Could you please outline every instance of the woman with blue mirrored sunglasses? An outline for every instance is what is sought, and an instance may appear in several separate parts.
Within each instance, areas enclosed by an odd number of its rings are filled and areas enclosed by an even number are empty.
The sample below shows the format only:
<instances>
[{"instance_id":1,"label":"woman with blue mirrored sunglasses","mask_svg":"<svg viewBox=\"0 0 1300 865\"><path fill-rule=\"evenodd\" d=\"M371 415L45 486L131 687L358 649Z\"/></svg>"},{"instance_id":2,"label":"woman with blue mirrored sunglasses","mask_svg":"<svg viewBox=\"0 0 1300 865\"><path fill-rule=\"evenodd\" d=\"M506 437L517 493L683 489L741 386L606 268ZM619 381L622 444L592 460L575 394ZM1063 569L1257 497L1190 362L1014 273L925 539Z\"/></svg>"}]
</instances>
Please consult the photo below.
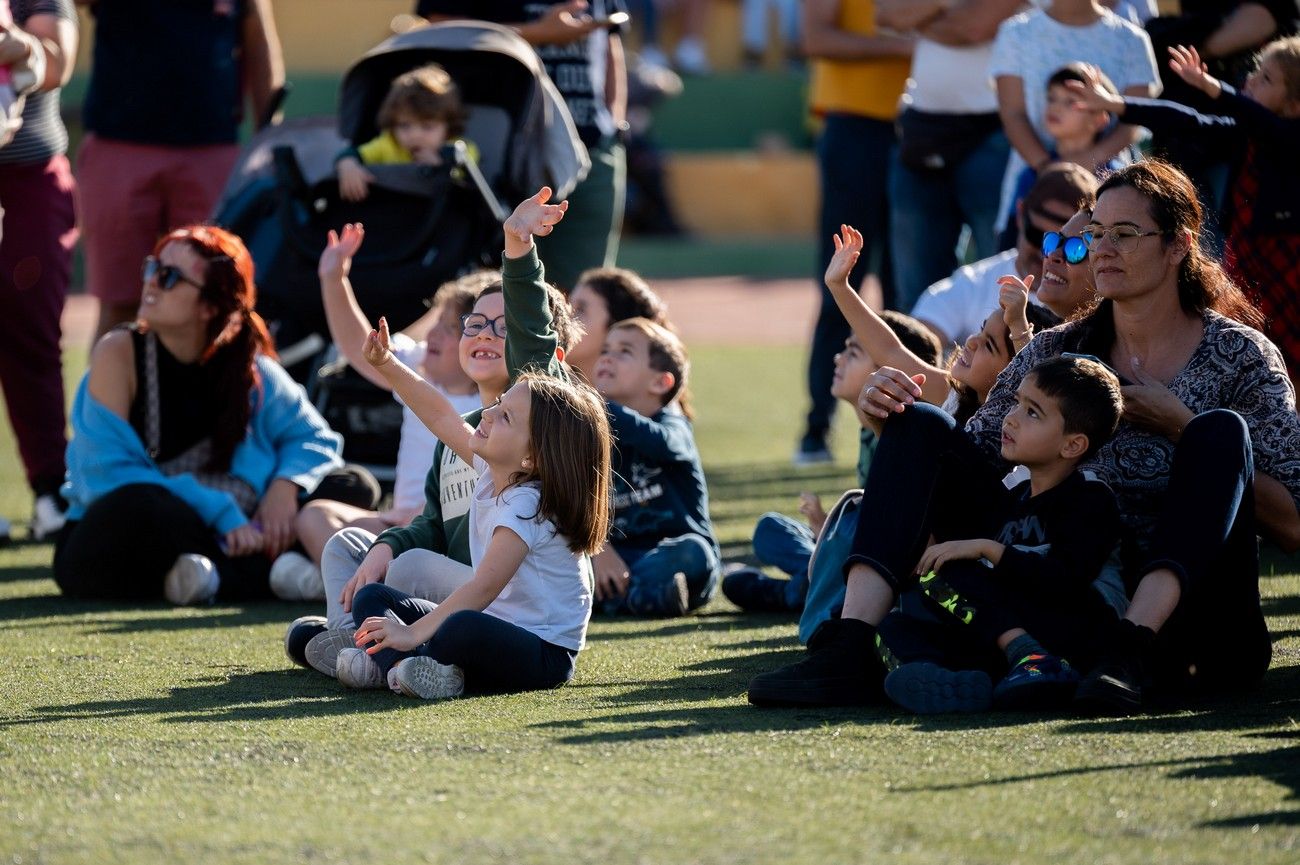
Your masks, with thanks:
<instances>
[{"instance_id":1,"label":"woman with blue mirrored sunglasses","mask_svg":"<svg viewBox=\"0 0 1300 865\"><path fill-rule=\"evenodd\" d=\"M1052 231L1044 233L1041 250L1044 258L1048 257L1058 249L1062 249L1066 262L1072 265L1081 264L1087 257L1091 237L1087 234L1076 236L1066 236L1060 232Z\"/></svg>"}]
</instances>

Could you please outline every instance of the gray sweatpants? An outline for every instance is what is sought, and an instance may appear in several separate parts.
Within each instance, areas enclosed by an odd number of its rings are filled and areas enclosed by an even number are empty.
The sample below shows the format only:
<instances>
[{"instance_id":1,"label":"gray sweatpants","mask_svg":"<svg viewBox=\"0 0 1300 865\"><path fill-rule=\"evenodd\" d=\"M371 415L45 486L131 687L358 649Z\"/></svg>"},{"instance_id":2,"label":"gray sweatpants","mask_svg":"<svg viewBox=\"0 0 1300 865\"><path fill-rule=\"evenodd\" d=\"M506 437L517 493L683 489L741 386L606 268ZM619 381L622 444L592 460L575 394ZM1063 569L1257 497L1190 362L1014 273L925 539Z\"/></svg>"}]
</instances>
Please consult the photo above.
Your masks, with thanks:
<instances>
[{"instance_id":1,"label":"gray sweatpants","mask_svg":"<svg viewBox=\"0 0 1300 865\"><path fill-rule=\"evenodd\" d=\"M442 602L456 589L468 582L473 575L473 568L441 554L425 549L411 549L397 556L390 564L384 582L389 586L410 595L437 603ZM376 534L357 528L345 528L336 533L323 548L320 566L325 589L328 626L332 628L354 628L352 612L343 610L340 595L375 542Z\"/></svg>"}]
</instances>

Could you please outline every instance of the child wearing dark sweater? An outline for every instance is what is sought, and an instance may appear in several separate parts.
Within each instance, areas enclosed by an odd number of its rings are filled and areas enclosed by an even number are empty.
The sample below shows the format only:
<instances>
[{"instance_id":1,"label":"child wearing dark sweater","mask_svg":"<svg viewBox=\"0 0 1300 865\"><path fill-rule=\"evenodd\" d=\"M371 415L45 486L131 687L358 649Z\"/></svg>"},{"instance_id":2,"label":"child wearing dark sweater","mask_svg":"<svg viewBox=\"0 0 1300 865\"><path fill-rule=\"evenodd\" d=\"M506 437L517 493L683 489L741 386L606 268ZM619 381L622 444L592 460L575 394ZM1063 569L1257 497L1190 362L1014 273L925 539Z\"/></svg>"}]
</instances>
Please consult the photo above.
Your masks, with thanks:
<instances>
[{"instance_id":1,"label":"child wearing dark sweater","mask_svg":"<svg viewBox=\"0 0 1300 865\"><path fill-rule=\"evenodd\" d=\"M677 335L646 318L632 318L611 326L595 369L594 386L606 398L614 437L614 519L608 544L593 560L598 608L605 612L667 617L680 616L707 603L717 586L721 555L709 521L707 488L689 418L674 401L686 383L690 365L683 345Z\"/></svg>"}]
</instances>

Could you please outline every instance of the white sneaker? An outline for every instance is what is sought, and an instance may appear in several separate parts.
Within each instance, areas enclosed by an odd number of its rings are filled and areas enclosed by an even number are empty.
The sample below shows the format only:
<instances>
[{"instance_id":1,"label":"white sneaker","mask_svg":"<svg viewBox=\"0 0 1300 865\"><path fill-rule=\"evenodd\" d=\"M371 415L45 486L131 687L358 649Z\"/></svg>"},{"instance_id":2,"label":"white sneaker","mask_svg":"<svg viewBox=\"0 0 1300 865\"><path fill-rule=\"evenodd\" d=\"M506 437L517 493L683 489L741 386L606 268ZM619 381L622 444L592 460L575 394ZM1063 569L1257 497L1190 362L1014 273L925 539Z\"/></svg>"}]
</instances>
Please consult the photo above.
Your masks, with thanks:
<instances>
[{"instance_id":1,"label":"white sneaker","mask_svg":"<svg viewBox=\"0 0 1300 865\"><path fill-rule=\"evenodd\" d=\"M682 73L690 75L708 75L713 71L705 51L703 43L696 37L685 37L678 42L675 53L676 68Z\"/></svg>"},{"instance_id":2,"label":"white sneaker","mask_svg":"<svg viewBox=\"0 0 1300 865\"><path fill-rule=\"evenodd\" d=\"M458 666L441 664L426 656L419 656L405 659L395 667L397 683L402 694L429 700L446 699L456 697L462 694L464 689L464 673Z\"/></svg>"},{"instance_id":3,"label":"white sneaker","mask_svg":"<svg viewBox=\"0 0 1300 865\"><path fill-rule=\"evenodd\" d=\"M325 599L325 591L323 581L319 567L306 556L293 550L282 554L276 559L270 570L269 577L270 589L277 598L287 601L320 601Z\"/></svg>"},{"instance_id":4,"label":"white sneaker","mask_svg":"<svg viewBox=\"0 0 1300 865\"><path fill-rule=\"evenodd\" d=\"M199 605L211 602L216 595L219 585L219 577L212 561L204 556L196 554L181 554L165 576L164 585L164 595L167 601L178 606Z\"/></svg>"},{"instance_id":5,"label":"white sneaker","mask_svg":"<svg viewBox=\"0 0 1300 865\"><path fill-rule=\"evenodd\" d=\"M336 661L336 675L339 682L346 687L358 689L383 689L387 687L385 675L379 666L368 653L358 648L345 648L338 653Z\"/></svg>"},{"instance_id":6,"label":"white sneaker","mask_svg":"<svg viewBox=\"0 0 1300 865\"><path fill-rule=\"evenodd\" d=\"M337 660L340 653L349 648L356 648L354 638L356 628L331 628L311 638L306 644L305 655L307 663L318 672L331 677L336 677Z\"/></svg>"},{"instance_id":7,"label":"white sneaker","mask_svg":"<svg viewBox=\"0 0 1300 865\"><path fill-rule=\"evenodd\" d=\"M36 497L30 528L29 535L32 540L41 541L48 539L58 532L65 525L66 517L64 510L59 506L58 500L52 493Z\"/></svg>"}]
</instances>

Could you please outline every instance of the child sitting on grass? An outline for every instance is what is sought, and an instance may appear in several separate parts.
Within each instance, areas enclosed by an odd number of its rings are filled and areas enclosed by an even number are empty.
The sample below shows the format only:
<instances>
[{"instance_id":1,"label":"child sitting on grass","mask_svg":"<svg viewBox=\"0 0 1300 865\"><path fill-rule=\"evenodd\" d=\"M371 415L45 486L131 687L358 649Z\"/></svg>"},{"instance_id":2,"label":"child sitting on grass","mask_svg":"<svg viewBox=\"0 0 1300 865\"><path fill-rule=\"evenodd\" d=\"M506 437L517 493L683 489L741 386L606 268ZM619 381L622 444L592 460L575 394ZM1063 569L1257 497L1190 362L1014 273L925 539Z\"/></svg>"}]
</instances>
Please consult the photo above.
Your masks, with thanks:
<instances>
[{"instance_id":1,"label":"child sitting on grass","mask_svg":"<svg viewBox=\"0 0 1300 865\"><path fill-rule=\"evenodd\" d=\"M927 616L904 605L885 616L877 630L877 648L887 670L883 690L897 704L916 713L975 712L990 708L1040 708L1067 703L1080 677L1066 657L1087 665L1098 653L1097 637L1120 615L1096 580L1121 538L1118 505L1108 485L1076 467L1106 442L1115 431L1123 406L1117 377L1095 359L1069 354L1042 362L1029 372L1017 391L1016 405L1003 422L1001 457L1028 468L1029 478L1011 489L985 490L982 499L947 508L931 529L942 541L927 548L917 564L918 587ZM994 689L991 675L1007 671Z\"/></svg>"},{"instance_id":2,"label":"child sitting on grass","mask_svg":"<svg viewBox=\"0 0 1300 865\"><path fill-rule=\"evenodd\" d=\"M596 599L604 612L657 616L679 616L708 602L717 584L721 555L709 521L707 488L688 413L669 408L687 382L690 364L683 343L665 327L643 318L632 318L611 326L595 370L594 386L606 400L615 442L614 473L614 517L609 541L594 558Z\"/></svg>"},{"instance_id":3,"label":"child sitting on grass","mask_svg":"<svg viewBox=\"0 0 1300 865\"><path fill-rule=\"evenodd\" d=\"M572 678L591 612L591 554L599 549L608 531L611 439L604 404L590 388L537 373L525 374L470 427L443 395L393 356L383 318L366 343L365 356L437 436L479 472L469 519L473 575L439 604L420 599L379 583L363 586L353 602L356 648L342 649L334 662L339 683L356 688L383 688L425 700L457 697L467 686L477 691L510 692L558 687Z\"/></svg>"},{"instance_id":4,"label":"child sitting on grass","mask_svg":"<svg viewBox=\"0 0 1300 865\"><path fill-rule=\"evenodd\" d=\"M348 147L335 159L341 197L348 201L360 201L366 198L374 176L364 166L378 164L400 164L441 165L440 147L464 132L465 115L455 83L441 65L429 64L395 78L379 110L377 120L382 131L379 136L354 148Z\"/></svg>"},{"instance_id":5,"label":"child sitting on grass","mask_svg":"<svg viewBox=\"0 0 1300 865\"><path fill-rule=\"evenodd\" d=\"M337 531L350 526L377 534L392 526L406 526L425 506L424 482L438 441L404 404L391 509L377 513L327 499L307 503L295 519L295 530L305 553L290 551L280 555L270 570L271 591L284 600L319 600L325 597L319 566L325 544ZM482 407L478 383L462 367L458 349L463 319L472 313L480 291L500 279L495 272L481 271L441 286L434 296L430 313L393 339L393 353L443 392L462 414ZM318 267L324 308L330 335L340 353L358 373L381 389L392 389L360 354L370 326L358 304L348 278L351 262L365 238L361 224L346 224L340 234L330 230ZM426 328L423 341L417 342L407 334Z\"/></svg>"},{"instance_id":6,"label":"child sitting on grass","mask_svg":"<svg viewBox=\"0 0 1300 865\"><path fill-rule=\"evenodd\" d=\"M808 565L827 516L819 496L805 491L800 496L799 512L808 520L806 525L783 514L770 512L760 518L754 530L752 542L755 556L765 565L776 567L790 576L789 580L770 577L757 568L728 568L722 583L723 594L745 612L797 612L802 610L808 589ZM857 469L859 486L864 486L876 442L871 424L858 406L859 397L869 376L878 366L857 335L849 334L842 351L835 355L831 394L851 406L861 425L859 456ZM924 363L934 365L940 363L942 351L938 338L915 318L887 309L879 314L907 350Z\"/></svg>"},{"instance_id":7,"label":"child sitting on grass","mask_svg":"<svg viewBox=\"0 0 1300 865\"><path fill-rule=\"evenodd\" d=\"M632 318L646 318L675 332L668 319L666 305L638 273L624 268L602 267L585 270L568 296L574 317L582 324L584 331L581 341L573 346L567 357L568 363L589 382L594 379L595 367L604 347L609 328L620 321ZM685 392L679 391L677 399L680 404Z\"/></svg>"},{"instance_id":8,"label":"child sitting on grass","mask_svg":"<svg viewBox=\"0 0 1300 865\"><path fill-rule=\"evenodd\" d=\"M424 510L407 524L390 527L378 535L363 528L344 528L331 537L321 553L321 573L325 590L326 616L304 616L290 625L285 637L286 654L296 663L333 676L333 660L338 648L352 644L351 599L358 587L381 580L428 600L441 600L469 577L470 551L467 522L477 476L472 467L441 442L435 448L426 480ZM568 204L549 205L550 188L544 188L516 208L504 225L505 252L500 281L481 290L472 312L462 318L458 355L463 371L478 384L481 406L495 401L525 369L537 369L567 380L569 373L563 354L580 338L580 328L571 317L564 297L547 283L531 237L547 233L563 216ZM481 407L465 416L467 423L477 423Z\"/></svg>"}]
</instances>

